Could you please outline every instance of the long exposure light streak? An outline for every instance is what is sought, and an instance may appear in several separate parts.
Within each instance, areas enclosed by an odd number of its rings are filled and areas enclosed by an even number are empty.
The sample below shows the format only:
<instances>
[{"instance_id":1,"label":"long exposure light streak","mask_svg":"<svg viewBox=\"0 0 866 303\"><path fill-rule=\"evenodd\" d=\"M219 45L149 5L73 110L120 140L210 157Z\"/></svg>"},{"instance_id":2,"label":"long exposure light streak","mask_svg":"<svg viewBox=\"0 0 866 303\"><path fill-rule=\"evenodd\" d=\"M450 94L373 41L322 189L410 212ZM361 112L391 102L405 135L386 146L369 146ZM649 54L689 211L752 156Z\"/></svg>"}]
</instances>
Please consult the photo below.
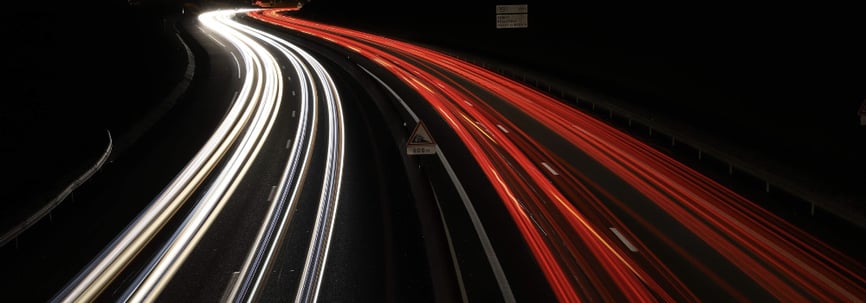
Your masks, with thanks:
<instances>
[{"instance_id":1,"label":"long exposure light streak","mask_svg":"<svg viewBox=\"0 0 866 303\"><path fill-rule=\"evenodd\" d=\"M281 104L283 87L282 77L278 62L268 50L237 29L237 24L229 21L234 14L230 11L203 13L199 18L204 25L212 28L228 38L236 48L242 51L245 66L251 66L252 72L245 73L246 82L256 83L263 88L252 95L252 101L244 119L237 122L235 129L238 145L229 156L225 166L220 170L202 198L198 200L194 208L158 255L135 280L134 285L124 296L124 301L141 302L154 301L189 254L214 220L257 156L274 123Z\"/></svg>"},{"instance_id":2,"label":"long exposure light streak","mask_svg":"<svg viewBox=\"0 0 866 303\"><path fill-rule=\"evenodd\" d=\"M431 51L425 51L425 56L440 63L488 88L560 134L615 172L696 233L768 291L782 301L824 300L860 301L864 299L863 278L850 269L851 265L862 268L837 251L716 182L624 133L573 108L566 106L546 95L496 74ZM809 245L799 246L800 239L808 239ZM847 265L839 266L838 259Z\"/></svg>"},{"instance_id":3,"label":"long exposure light streak","mask_svg":"<svg viewBox=\"0 0 866 303\"><path fill-rule=\"evenodd\" d=\"M302 82L301 96L303 101L299 118L304 121L299 127L294 145L277 190L278 194L273 201L268 214L240 272L241 279L230 291L229 301L257 301L260 296L287 229L302 189L301 185L306 178L317 132L318 110L319 99L324 100L327 117L327 143L325 149L326 156L320 200L308 253L298 289L296 301L303 302L311 302L317 298L327 259L333 222L336 218L342 174L342 166L344 155L344 134L341 102L335 85L325 68L311 55L302 49L286 41L262 31L245 26L234 24L246 34L253 36L275 48L292 63L297 71L297 79ZM296 152L303 147L303 152Z\"/></svg>"},{"instance_id":4,"label":"long exposure light streak","mask_svg":"<svg viewBox=\"0 0 866 303\"><path fill-rule=\"evenodd\" d=\"M328 137L327 156L324 185L329 190L322 190L312 237L301 278L300 287L295 302L316 302L317 300L324 270L327 263L327 259L333 227L337 212L343 167L345 141L343 125L342 105L336 88L326 70L316 61L312 61L314 68L327 89L325 91L328 116ZM312 59L309 54L303 53L307 58Z\"/></svg>"},{"instance_id":5,"label":"long exposure light streak","mask_svg":"<svg viewBox=\"0 0 866 303\"><path fill-rule=\"evenodd\" d=\"M172 181L128 227L116 238L62 290L51 301L75 302L82 301L94 301L100 294L172 217L188 199L226 154L241 131L236 125L248 118L254 106L250 105L264 88L259 81L244 81L237 98L214 133L194 157ZM251 65L246 65L246 77L251 78L255 75ZM242 53L249 50L241 48ZM244 45L239 41L237 45Z\"/></svg>"},{"instance_id":6,"label":"long exposure light streak","mask_svg":"<svg viewBox=\"0 0 866 303\"><path fill-rule=\"evenodd\" d=\"M301 83L300 97L302 101L300 105L300 111L297 115L300 121L299 125L292 143L288 161L276 189L277 195L273 200L266 217L245 262L240 271L240 281L234 285L227 300L231 302L242 302L245 296L247 302L257 301L269 272L271 272L274 261L300 197L301 186L292 186L303 182L306 178L317 132L318 102L318 94L315 87L313 74L297 53L299 49L289 50L285 42L265 33L249 29L249 33L255 35L261 40L280 50L283 55L291 61L298 70L296 79Z\"/></svg>"},{"instance_id":7,"label":"long exposure light streak","mask_svg":"<svg viewBox=\"0 0 866 303\"><path fill-rule=\"evenodd\" d=\"M315 236L311 241L311 250L298 294L300 301L310 301L316 298L326 264L332 226L338 209L344 147L342 109L336 87L324 68L313 57L296 46L234 21L233 17L245 11L239 9L201 13L198 19L204 27L229 42L240 54L238 75L243 77L241 87L218 128L190 162L126 229L51 300L61 302L95 301L151 240L195 193L202 193L190 211L169 239L132 281L121 296L123 301L140 302L155 301L220 213L262 149L275 123L283 100L284 78L278 61L269 50L255 40L263 41L280 52L292 65L300 85L300 115L297 129L280 182L275 188L278 192L266 214L260 231L241 270L241 280L230 293L239 300L245 295L250 301L255 300L258 288L266 276L292 213L308 169L316 135L319 95L323 95L328 128L326 154L319 206L320 210L316 215ZM206 179L207 187L200 190Z\"/></svg>"},{"instance_id":8,"label":"long exposure light streak","mask_svg":"<svg viewBox=\"0 0 866 303\"><path fill-rule=\"evenodd\" d=\"M477 121L481 121L486 125L495 125L488 117L472 106L466 106L463 102L453 103L448 100L461 100L472 99L456 90L433 90L445 86L440 79L407 63L397 64L406 70L395 68L391 70L401 76L414 86L424 88L418 91L449 121L453 121L452 125L470 149L477 160L484 167L491 168L484 171L492 181L503 200L510 203L505 204L521 228L549 279L554 284L553 288L563 301L573 301L577 299L576 287L571 286L571 274L566 274L558 264L557 256L545 245L544 235L535 227L538 222L519 205L522 198L534 199L528 192L540 193L552 201L562 201L566 200L557 189L544 182L533 183L544 187L539 190L520 189L514 185L526 186L526 183L510 183L524 177L508 175L514 172L492 169L516 164L532 179L537 180L545 178L539 168L523 156L511 142L497 133L479 131ZM616 247L605 242L611 241L580 219L575 222L577 235L589 242L597 244L587 246L597 256L596 261L607 267L621 269L614 271L624 287L631 287L633 291L627 291L623 294L627 297L633 294L637 297L651 297L650 291L643 286L647 281L636 276L635 269ZM333 41L351 45L363 55L386 58L391 62L403 62L400 59L365 45L357 43L339 36L322 32L308 26L303 31L315 32L318 36L324 36ZM509 152L503 153L492 153L484 150L503 148ZM479 140L475 135L479 135L492 140ZM507 154L511 160L501 157ZM615 257L607 257L612 253Z\"/></svg>"},{"instance_id":9,"label":"long exposure light streak","mask_svg":"<svg viewBox=\"0 0 866 303\"><path fill-rule=\"evenodd\" d=\"M446 83L449 76L430 74L418 64L446 71L469 81L510 104L557 134L615 174L719 253L769 294L784 302L819 301L862 302L866 296L863 266L748 200L631 136L553 98L510 79L442 53L382 37L281 15L279 10L250 12L254 18L280 25L329 41L378 63L425 97L462 139L497 189L534 252L559 299L565 301L592 298L587 292L598 292L601 300L624 298L630 301L667 301L669 294L690 301L697 300L668 269L634 238L628 240L644 257L638 261L618 237L632 234L627 227L612 223L607 204L593 202L600 216L576 210L575 205L599 199L589 190L564 194L565 186L592 184L566 162L551 157L544 151L528 152L533 138L519 132L519 127L498 116L491 106L481 110L474 105L484 105L485 100L470 95L453 83ZM589 270L589 261L576 254L575 242L562 247L550 242L543 236L552 231L560 235L575 233L582 245L602 266L593 267L607 272L589 272L592 290L565 274L583 268ZM653 228L648 228L659 239L674 246L686 261L705 271L706 267L684 249ZM611 199L613 204L645 222L627 203ZM568 270L568 253L582 266ZM653 284L652 277L665 277L667 287ZM491 132L489 126L502 125L508 132ZM543 200L555 202L556 208L544 208ZM503 167L519 167L521 172L509 172ZM713 272L705 272L711 279L720 280ZM600 281L610 278L615 286ZM649 266L642 269L636 266L645 263ZM724 282L723 288L735 291Z\"/></svg>"}]
</instances>

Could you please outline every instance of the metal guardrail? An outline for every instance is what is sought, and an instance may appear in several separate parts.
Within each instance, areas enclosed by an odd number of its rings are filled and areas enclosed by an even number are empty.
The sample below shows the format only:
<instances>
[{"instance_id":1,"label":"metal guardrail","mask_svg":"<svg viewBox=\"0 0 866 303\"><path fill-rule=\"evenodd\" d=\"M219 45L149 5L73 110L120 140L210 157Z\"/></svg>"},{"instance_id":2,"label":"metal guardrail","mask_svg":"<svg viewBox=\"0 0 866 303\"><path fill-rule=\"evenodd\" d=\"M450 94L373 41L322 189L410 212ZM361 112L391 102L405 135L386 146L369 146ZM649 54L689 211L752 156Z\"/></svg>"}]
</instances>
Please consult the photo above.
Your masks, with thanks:
<instances>
[{"instance_id":1,"label":"metal guardrail","mask_svg":"<svg viewBox=\"0 0 866 303\"><path fill-rule=\"evenodd\" d=\"M69 185L57 196L36 212L21 223L0 237L0 248L15 239L23 232L49 214L76 189L89 179L94 173L100 169L105 162L110 161L113 155L122 151L136 141L142 134L144 130L156 122L161 116L172 108L180 97L185 94L194 76L195 70L195 58L193 52L180 35L180 30L176 27L178 22L174 21L169 29L173 32L187 55L187 66L181 80L172 90L160 105L148 112L145 119L118 142L114 143L110 133L108 130L109 144L106 151L94 166ZM118 151L113 153L114 149Z\"/></svg>"},{"instance_id":2,"label":"metal guardrail","mask_svg":"<svg viewBox=\"0 0 866 303\"><path fill-rule=\"evenodd\" d=\"M813 216L817 207L866 231L866 214L856 210L849 206L856 203L856 198L815 188L813 182L795 174L781 172L784 168L780 164L770 169L766 165L759 166L752 163L761 156L716 142L712 144L706 142L705 136L688 125L677 123L675 119L668 119L640 109L620 105L626 103L621 100L579 88L573 83L566 82L511 66L507 64L460 53L458 58L486 68L541 90L566 102L571 102L575 106L588 106L590 110L600 115L606 111L610 118L616 117L628 120L628 127L636 123L648 127L651 137L654 133L671 138L671 144L680 144L691 147L696 150L698 159L710 157L727 164L729 174L738 173L745 174L762 181L767 192L773 188L797 197L810 207L810 212ZM866 124L866 101L860 111L861 122ZM454 51L442 50L453 55ZM764 159L771 164L773 159Z\"/></svg>"},{"instance_id":3,"label":"metal guardrail","mask_svg":"<svg viewBox=\"0 0 866 303\"><path fill-rule=\"evenodd\" d=\"M100 170L111 154L114 145L110 131L106 130L108 137L108 144L105 151L95 164L86 171L70 184L63 189L57 196L47 203L40 209L10 230L0 236L0 247L4 246L9 242L17 238L22 233L49 214L79 187L92 177L96 172Z\"/></svg>"},{"instance_id":4,"label":"metal guardrail","mask_svg":"<svg viewBox=\"0 0 866 303\"><path fill-rule=\"evenodd\" d=\"M177 102L186 92L194 77L196 67L194 53L181 35L181 31L178 27L178 21L172 21L173 26L170 29L173 33L179 44L183 49L186 55L187 64L182 77L169 93L158 105L152 108L129 130L120 137L116 145L117 154L121 154L141 137L167 113L175 106Z\"/></svg>"}]
</instances>

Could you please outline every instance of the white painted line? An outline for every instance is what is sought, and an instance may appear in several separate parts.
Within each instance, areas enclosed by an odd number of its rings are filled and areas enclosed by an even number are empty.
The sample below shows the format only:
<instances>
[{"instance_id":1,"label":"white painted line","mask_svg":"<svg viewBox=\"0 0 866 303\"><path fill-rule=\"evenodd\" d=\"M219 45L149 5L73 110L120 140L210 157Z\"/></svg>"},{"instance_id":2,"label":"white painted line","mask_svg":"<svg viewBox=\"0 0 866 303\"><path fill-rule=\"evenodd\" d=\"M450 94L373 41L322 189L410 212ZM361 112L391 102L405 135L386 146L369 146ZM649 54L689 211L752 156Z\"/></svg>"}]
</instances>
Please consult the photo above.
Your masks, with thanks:
<instances>
[{"instance_id":1,"label":"white painted line","mask_svg":"<svg viewBox=\"0 0 866 303\"><path fill-rule=\"evenodd\" d=\"M551 174L555 175L559 175L558 172L553 169L549 164L545 162L541 162L542 166L544 166Z\"/></svg>"},{"instance_id":2,"label":"white painted line","mask_svg":"<svg viewBox=\"0 0 866 303\"><path fill-rule=\"evenodd\" d=\"M291 92L292 96L296 96L296 93L293 89Z\"/></svg>"},{"instance_id":3,"label":"white painted line","mask_svg":"<svg viewBox=\"0 0 866 303\"><path fill-rule=\"evenodd\" d=\"M275 186L272 186L270 193L269 193L267 201L272 201L274 199L276 191L277 186L273 185Z\"/></svg>"},{"instance_id":4,"label":"white painted line","mask_svg":"<svg viewBox=\"0 0 866 303\"><path fill-rule=\"evenodd\" d=\"M239 60L235 54L233 53L235 52L232 52L230 53L236 64L237 69L238 73L238 79L241 79L241 65Z\"/></svg>"},{"instance_id":5,"label":"white painted line","mask_svg":"<svg viewBox=\"0 0 866 303\"><path fill-rule=\"evenodd\" d=\"M294 117L292 118L296 117L296 112L294 109L291 114L291 117Z\"/></svg>"},{"instance_id":6,"label":"white painted line","mask_svg":"<svg viewBox=\"0 0 866 303\"><path fill-rule=\"evenodd\" d=\"M290 149L292 141L292 139L288 139L285 147L286 149Z\"/></svg>"},{"instance_id":7,"label":"white painted line","mask_svg":"<svg viewBox=\"0 0 866 303\"><path fill-rule=\"evenodd\" d=\"M233 290L235 285L237 284L240 272L238 271L234 271L231 275L228 285L229 286L225 289L221 299L220 302L228 302Z\"/></svg>"},{"instance_id":8,"label":"white painted line","mask_svg":"<svg viewBox=\"0 0 866 303\"><path fill-rule=\"evenodd\" d=\"M420 120L418 117L398 94L389 86L371 72L362 66L358 65L361 68L368 74L371 76L391 93L401 104L413 118L416 123Z\"/></svg>"},{"instance_id":9,"label":"white painted line","mask_svg":"<svg viewBox=\"0 0 866 303\"><path fill-rule=\"evenodd\" d=\"M503 126L499 124L497 124L497 127L505 133L506 133L506 134L510 132Z\"/></svg>"},{"instance_id":10,"label":"white painted line","mask_svg":"<svg viewBox=\"0 0 866 303\"><path fill-rule=\"evenodd\" d=\"M609 228L609 229L625 244L627 248L633 252L638 252L638 249L619 232L616 228L612 227Z\"/></svg>"},{"instance_id":11,"label":"white painted line","mask_svg":"<svg viewBox=\"0 0 866 303\"><path fill-rule=\"evenodd\" d=\"M465 189L456 175L440 148L436 145L436 153L445 168L461 199L467 212L487 258L502 295L508 303L516 302L515 298L503 269L485 229ZM375 79L395 97L412 117L416 124L419 120L418 117L398 94L389 86L371 72L362 66L358 65L361 68L368 74ZM466 290L461 289L461 293ZM442 215L440 212L440 219ZM461 288L465 286L460 285Z\"/></svg>"},{"instance_id":12,"label":"white painted line","mask_svg":"<svg viewBox=\"0 0 866 303\"><path fill-rule=\"evenodd\" d=\"M538 230L540 230L542 234L546 237L548 237L548 235L544 229L542 227L537 221L534 216L530 215L529 216L529 217Z\"/></svg>"},{"instance_id":13,"label":"white painted line","mask_svg":"<svg viewBox=\"0 0 866 303\"><path fill-rule=\"evenodd\" d=\"M207 35L209 37L222 47L225 48L226 48L226 45L224 44L219 40L214 37L209 33L204 34ZM204 31L203 28L202 31Z\"/></svg>"},{"instance_id":14,"label":"white painted line","mask_svg":"<svg viewBox=\"0 0 866 303\"><path fill-rule=\"evenodd\" d=\"M587 133L587 131L579 126L577 125L571 125L573 128L583 133Z\"/></svg>"},{"instance_id":15,"label":"white painted line","mask_svg":"<svg viewBox=\"0 0 866 303\"><path fill-rule=\"evenodd\" d=\"M447 221L444 217L441 205L443 202L439 200L439 198L434 189L432 192L435 200L437 208L440 214L440 218L443 224L445 230L450 232L445 232L445 234L447 241L452 261L453 266L455 270L458 274L456 276L457 282L460 287L462 302L469 302L464 283L463 278L462 272L460 268L459 261L457 257L457 253L454 247L454 240L452 239L450 230ZM430 179L429 184L432 188L434 188L432 179L431 181Z\"/></svg>"}]
</instances>

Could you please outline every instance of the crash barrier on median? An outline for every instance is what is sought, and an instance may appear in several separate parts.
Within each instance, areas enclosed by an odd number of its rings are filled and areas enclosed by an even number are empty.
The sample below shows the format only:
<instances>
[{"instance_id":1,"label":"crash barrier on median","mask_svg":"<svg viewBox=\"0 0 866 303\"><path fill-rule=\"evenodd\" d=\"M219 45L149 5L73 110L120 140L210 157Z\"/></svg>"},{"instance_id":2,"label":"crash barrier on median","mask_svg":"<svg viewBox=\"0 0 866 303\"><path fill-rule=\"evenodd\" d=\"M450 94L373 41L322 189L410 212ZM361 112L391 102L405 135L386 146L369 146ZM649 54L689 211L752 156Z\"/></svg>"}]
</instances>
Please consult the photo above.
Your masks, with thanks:
<instances>
[{"instance_id":1,"label":"crash barrier on median","mask_svg":"<svg viewBox=\"0 0 866 303\"><path fill-rule=\"evenodd\" d=\"M194 53L181 36L182 31L177 27L177 22L171 22L174 26L169 29L185 52L187 63L182 78L158 106L148 112L139 124L125 135L119 142L115 143L108 131L109 142L105 152L95 165L70 184L56 197L50 201L42 208L9 231L0 236L0 248L15 239L23 232L46 216L94 174L115 154L124 150L142 136L144 131L154 124L175 105L177 100L185 94L194 76L195 70L195 60Z\"/></svg>"},{"instance_id":2,"label":"crash barrier on median","mask_svg":"<svg viewBox=\"0 0 866 303\"><path fill-rule=\"evenodd\" d=\"M112 153L113 145L113 140L110 131L106 131L108 136L108 143L106 149L97 161L81 175L62 190L58 195L29 217L22 222L0 236L0 247L4 246L9 242L17 238L22 233L49 214L79 187L91 178L95 173L101 169Z\"/></svg>"}]
</instances>

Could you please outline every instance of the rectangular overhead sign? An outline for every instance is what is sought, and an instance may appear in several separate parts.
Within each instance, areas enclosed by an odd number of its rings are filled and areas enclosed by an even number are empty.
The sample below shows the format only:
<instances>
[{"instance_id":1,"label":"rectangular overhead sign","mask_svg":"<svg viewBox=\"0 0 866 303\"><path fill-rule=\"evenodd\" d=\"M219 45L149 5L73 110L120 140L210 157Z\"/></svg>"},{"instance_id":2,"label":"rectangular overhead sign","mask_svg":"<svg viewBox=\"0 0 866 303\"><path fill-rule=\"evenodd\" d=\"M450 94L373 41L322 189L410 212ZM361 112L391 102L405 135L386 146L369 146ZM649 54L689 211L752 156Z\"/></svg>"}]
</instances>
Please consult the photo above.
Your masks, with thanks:
<instances>
[{"instance_id":1,"label":"rectangular overhead sign","mask_svg":"<svg viewBox=\"0 0 866 303\"><path fill-rule=\"evenodd\" d=\"M498 29L505 28L528 28L528 18L527 14L503 14L496 16L496 26Z\"/></svg>"},{"instance_id":2,"label":"rectangular overhead sign","mask_svg":"<svg viewBox=\"0 0 866 303\"><path fill-rule=\"evenodd\" d=\"M526 4L520 4L518 5L496 5L496 14L527 14L528 12L528 5Z\"/></svg>"},{"instance_id":3,"label":"rectangular overhead sign","mask_svg":"<svg viewBox=\"0 0 866 303\"><path fill-rule=\"evenodd\" d=\"M518 5L496 5L496 29L509 28L528 28L528 5L524 4L520 4Z\"/></svg>"}]
</instances>

